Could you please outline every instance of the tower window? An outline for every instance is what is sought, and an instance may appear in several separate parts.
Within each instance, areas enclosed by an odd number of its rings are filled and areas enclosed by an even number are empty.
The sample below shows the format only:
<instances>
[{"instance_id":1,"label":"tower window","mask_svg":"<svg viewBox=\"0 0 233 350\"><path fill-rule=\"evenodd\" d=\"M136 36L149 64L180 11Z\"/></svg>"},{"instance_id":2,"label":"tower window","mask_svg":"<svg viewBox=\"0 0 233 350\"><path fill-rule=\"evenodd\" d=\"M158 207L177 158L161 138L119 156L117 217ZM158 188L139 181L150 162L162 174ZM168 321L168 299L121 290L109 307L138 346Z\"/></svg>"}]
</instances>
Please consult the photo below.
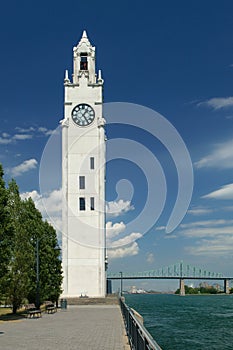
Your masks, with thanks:
<instances>
[{"instance_id":1,"label":"tower window","mask_svg":"<svg viewBox=\"0 0 233 350\"><path fill-rule=\"evenodd\" d=\"M80 70L88 70L88 66L87 53L81 53L80 62Z\"/></svg>"},{"instance_id":2,"label":"tower window","mask_svg":"<svg viewBox=\"0 0 233 350\"><path fill-rule=\"evenodd\" d=\"M80 197L79 200L79 207L80 211L85 211L85 198L84 197Z\"/></svg>"},{"instance_id":3,"label":"tower window","mask_svg":"<svg viewBox=\"0 0 233 350\"><path fill-rule=\"evenodd\" d=\"M79 176L79 189L85 189L85 176Z\"/></svg>"},{"instance_id":4,"label":"tower window","mask_svg":"<svg viewBox=\"0 0 233 350\"><path fill-rule=\"evenodd\" d=\"M91 197L90 200L90 210L95 210L94 201L94 197Z\"/></svg>"},{"instance_id":5,"label":"tower window","mask_svg":"<svg viewBox=\"0 0 233 350\"><path fill-rule=\"evenodd\" d=\"M95 166L94 157L90 157L90 169L94 169Z\"/></svg>"}]
</instances>

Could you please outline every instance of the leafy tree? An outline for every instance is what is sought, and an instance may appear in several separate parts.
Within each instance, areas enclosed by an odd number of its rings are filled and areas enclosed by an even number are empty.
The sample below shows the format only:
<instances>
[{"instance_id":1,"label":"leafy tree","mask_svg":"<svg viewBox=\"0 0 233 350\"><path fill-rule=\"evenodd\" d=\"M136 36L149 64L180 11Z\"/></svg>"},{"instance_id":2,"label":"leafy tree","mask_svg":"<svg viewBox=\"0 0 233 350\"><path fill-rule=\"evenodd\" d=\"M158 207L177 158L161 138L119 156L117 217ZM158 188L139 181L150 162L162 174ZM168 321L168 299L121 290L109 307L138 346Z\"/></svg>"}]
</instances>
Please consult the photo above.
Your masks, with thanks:
<instances>
[{"instance_id":1,"label":"leafy tree","mask_svg":"<svg viewBox=\"0 0 233 350\"><path fill-rule=\"evenodd\" d=\"M217 289L212 286L208 287L200 287L200 289L199 289L201 294L217 294Z\"/></svg>"},{"instance_id":2,"label":"leafy tree","mask_svg":"<svg viewBox=\"0 0 233 350\"><path fill-rule=\"evenodd\" d=\"M36 248L37 240L40 240L43 224L42 216L40 212L36 209L33 200L30 198L22 201L22 205L23 211L22 209L23 227L27 230L29 243L30 242L32 254L32 261L30 266L29 273L30 285L27 292L27 297L30 303L36 303L36 299L37 277L36 272L37 268L36 266L37 258L37 253Z\"/></svg>"},{"instance_id":3,"label":"leafy tree","mask_svg":"<svg viewBox=\"0 0 233 350\"><path fill-rule=\"evenodd\" d=\"M217 289L212 286L208 287L205 287L193 288L186 285L185 286L185 294L199 294L197 293L203 294L207 293L208 294L216 294L218 293ZM175 293L175 294L179 294L180 293L180 289L177 289Z\"/></svg>"},{"instance_id":4,"label":"leafy tree","mask_svg":"<svg viewBox=\"0 0 233 350\"><path fill-rule=\"evenodd\" d=\"M41 238L39 250L40 262L40 282L41 300L50 300L56 303L62 291L61 289L62 275L60 255L60 249L58 245L56 232L54 228L46 221L43 224L43 237Z\"/></svg>"},{"instance_id":5,"label":"leafy tree","mask_svg":"<svg viewBox=\"0 0 233 350\"><path fill-rule=\"evenodd\" d=\"M31 241L35 255L33 270L30 277L31 280L30 289L28 296L29 302L37 302L37 279L36 268L37 258L38 258L39 268L39 296L40 298L39 303L46 300L57 301L61 292L62 273L61 268L60 251L55 230L47 221L43 221L41 214L35 207L35 205L31 198L30 198L24 202L26 213L25 223L26 222L30 233ZM37 254L36 249L38 243L38 257L36 255Z\"/></svg>"},{"instance_id":6,"label":"leafy tree","mask_svg":"<svg viewBox=\"0 0 233 350\"><path fill-rule=\"evenodd\" d=\"M23 201L20 197L19 190L15 180L12 180L6 189L3 177L3 170L0 163L0 291L12 306L14 314L21 304L23 299L26 298L31 302L36 303L37 299L37 287L39 286L40 301L50 300L54 302L58 300L61 290L62 274L61 267L60 252L57 240L56 231L48 222L43 220L41 213L35 208L35 204L31 198ZM39 259L39 285L37 282L37 254ZM37 253L37 243L39 248Z\"/></svg>"},{"instance_id":7,"label":"leafy tree","mask_svg":"<svg viewBox=\"0 0 233 350\"><path fill-rule=\"evenodd\" d=\"M26 297L30 286L30 273L33 260L33 253L29 235L23 219L23 211L24 213L22 202L16 182L13 179L9 184L8 190L7 210L9 217L9 224L8 228L11 236L10 251L10 260L8 266L8 270L4 278L5 291L12 305L13 313L15 313L21 304L24 297Z\"/></svg>"},{"instance_id":8,"label":"leafy tree","mask_svg":"<svg viewBox=\"0 0 233 350\"><path fill-rule=\"evenodd\" d=\"M7 203L7 192L3 178L4 174L3 169L1 163L0 165L0 294L4 294L4 277L6 274L8 270L8 266L10 259L10 245L11 239L9 227L9 217L8 213L6 209Z\"/></svg>"}]
</instances>

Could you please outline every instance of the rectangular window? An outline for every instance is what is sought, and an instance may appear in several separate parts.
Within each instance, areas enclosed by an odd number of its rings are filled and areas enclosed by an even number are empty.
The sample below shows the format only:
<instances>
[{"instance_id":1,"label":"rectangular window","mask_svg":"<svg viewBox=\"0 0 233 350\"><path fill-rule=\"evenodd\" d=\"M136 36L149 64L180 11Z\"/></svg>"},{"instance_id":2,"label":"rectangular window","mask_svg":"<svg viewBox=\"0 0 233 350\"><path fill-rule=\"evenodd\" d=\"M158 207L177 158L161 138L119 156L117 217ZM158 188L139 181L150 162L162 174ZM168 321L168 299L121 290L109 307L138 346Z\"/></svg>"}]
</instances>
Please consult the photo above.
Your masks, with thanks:
<instances>
[{"instance_id":1,"label":"rectangular window","mask_svg":"<svg viewBox=\"0 0 233 350\"><path fill-rule=\"evenodd\" d=\"M87 57L87 53L81 53L80 62L80 70L88 70L88 64Z\"/></svg>"},{"instance_id":2,"label":"rectangular window","mask_svg":"<svg viewBox=\"0 0 233 350\"><path fill-rule=\"evenodd\" d=\"M90 169L94 169L95 166L94 157L90 157Z\"/></svg>"},{"instance_id":3,"label":"rectangular window","mask_svg":"<svg viewBox=\"0 0 233 350\"><path fill-rule=\"evenodd\" d=\"M90 210L95 210L94 201L94 197L91 197L90 200Z\"/></svg>"},{"instance_id":4,"label":"rectangular window","mask_svg":"<svg viewBox=\"0 0 233 350\"><path fill-rule=\"evenodd\" d=\"M79 200L79 207L80 211L85 211L85 198L84 197L80 197Z\"/></svg>"},{"instance_id":5,"label":"rectangular window","mask_svg":"<svg viewBox=\"0 0 233 350\"><path fill-rule=\"evenodd\" d=\"M85 176L79 176L79 189L85 189Z\"/></svg>"}]
</instances>

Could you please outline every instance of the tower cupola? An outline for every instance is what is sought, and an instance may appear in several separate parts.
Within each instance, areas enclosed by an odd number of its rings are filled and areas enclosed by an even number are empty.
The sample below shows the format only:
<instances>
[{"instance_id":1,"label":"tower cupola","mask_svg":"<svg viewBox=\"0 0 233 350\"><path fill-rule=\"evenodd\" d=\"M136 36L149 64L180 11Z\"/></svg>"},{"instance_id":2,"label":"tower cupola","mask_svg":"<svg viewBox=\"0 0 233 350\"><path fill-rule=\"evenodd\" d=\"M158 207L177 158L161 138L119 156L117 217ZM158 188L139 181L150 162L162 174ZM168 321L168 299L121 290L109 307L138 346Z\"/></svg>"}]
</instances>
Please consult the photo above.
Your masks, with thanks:
<instances>
[{"instance_id":1,"label":"tower cupola","mask_svg":"<svg viewBox=\"0 0 233 350\"><path fill-rule=\"evenodd\" d=\"M81 40L79 41L78 45L73 48L73 84L78 84L81 78L85 78L88 84L95 84L97 79L96 79L95 56L95 47L92 46L87 36L87 34L85 30L84 29Z\"/></svg>"}]
</instances>

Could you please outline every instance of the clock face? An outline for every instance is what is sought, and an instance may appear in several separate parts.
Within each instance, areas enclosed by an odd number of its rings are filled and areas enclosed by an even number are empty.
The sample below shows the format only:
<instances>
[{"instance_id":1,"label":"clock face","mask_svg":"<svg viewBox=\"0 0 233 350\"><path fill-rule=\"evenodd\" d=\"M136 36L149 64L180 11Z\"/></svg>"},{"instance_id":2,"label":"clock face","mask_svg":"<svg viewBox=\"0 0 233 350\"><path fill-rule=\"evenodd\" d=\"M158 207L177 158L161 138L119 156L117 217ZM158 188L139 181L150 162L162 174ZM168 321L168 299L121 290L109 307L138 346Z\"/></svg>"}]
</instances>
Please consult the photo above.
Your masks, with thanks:
<instances>
[{"instance_id":1,"label":"clock face","mask_svg":"<svg viewBox=\"0 0 233 350\"><path fill-rule=\"evenodd\" d=\"M80 126L86 126L90 125L93 121L95 117L95 115L94 111L91 106L90 106L86 104L79 104L73 109L72 114L72 118L75 123Z\"/></svg>"}]
</instances>

